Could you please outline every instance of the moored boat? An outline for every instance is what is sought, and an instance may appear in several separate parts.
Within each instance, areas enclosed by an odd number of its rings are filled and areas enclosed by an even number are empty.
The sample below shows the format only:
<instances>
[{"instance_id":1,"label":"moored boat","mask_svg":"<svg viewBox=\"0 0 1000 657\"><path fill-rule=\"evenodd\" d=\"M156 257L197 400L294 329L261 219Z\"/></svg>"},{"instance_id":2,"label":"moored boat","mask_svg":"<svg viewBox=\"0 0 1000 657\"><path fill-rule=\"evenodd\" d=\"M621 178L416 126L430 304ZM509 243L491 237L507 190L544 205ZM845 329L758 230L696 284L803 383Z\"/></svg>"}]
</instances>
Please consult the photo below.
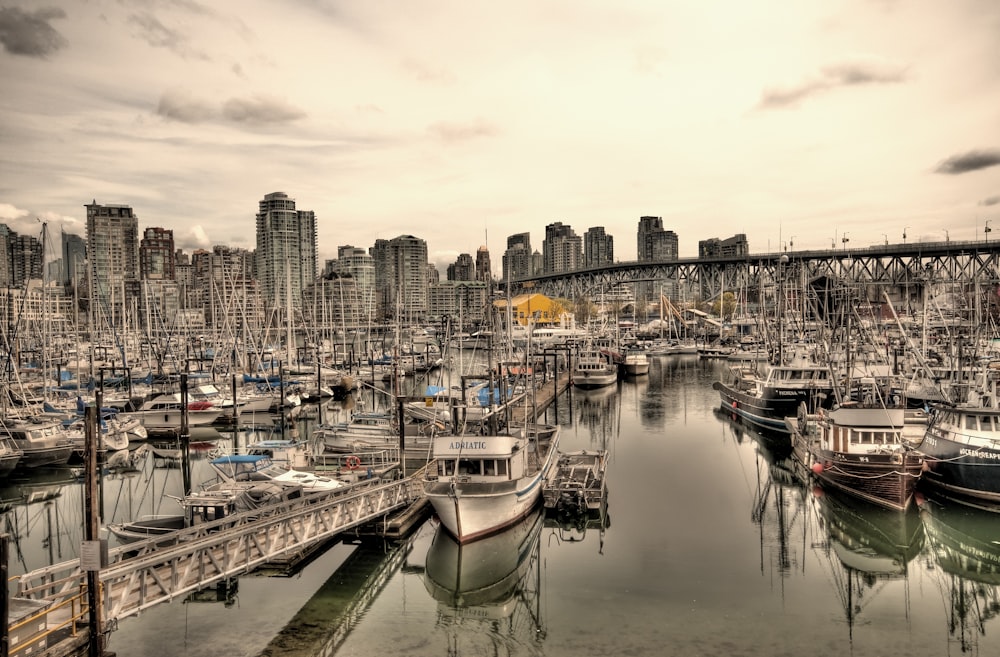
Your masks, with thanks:
<instances>
[{"instance_id":1,"label":"moored boat","mask_svg":"<svg viewBox=\"0 0 1000 657\"><path fill-rule=\"evenodd\" d=\"M784 419L797 414L800 405L804 403L809 414L821 408L829 408L833 401L833 389L829 369L814 363L782 365L771 367L765 376L759 376L755 368L739 365L729 368L725 376L713 384L713 388L719 392L723 406L752 423L765 428L788 432Z\"/></svg>"},{"instance_id":2,"label":"moored boat","mask_svg":"<svg viewBox=\"0 0 1000 657\"><path fill-rule=\"evenodd\" d=\"M8 437L15 447L22 453L17 466L23 468L66 465L75 448L72 436L57 418L34 417L29 419L7 417L0 419L0 433Z\"/></svg>"},{"instance_id":3,"label":"moored boat","mask_svg":"<svg viewBox=\"0 0 1000 657\"><path fill-rule=\"evenodd\" d=\"M584 389L600 388L616 383L618 375L618 367L598 352L584 352L579 355L573 370L572 378L573 386Z\"/></svg>"},{"instance_id":4,"label":"moored boat","mask_svg":"<svg viewBox=\"0 0 1000 657\"><path fill-rule=\"evenodd\" d=\"M982 375L992 377L983 382L968 402L958 405L943 405L935 407L932 420L917 448L924 455L925 469L922 480L954 500L975 506L988 506L1000 508L1000 405L997 393L997 373L987 371Z\"/></svg>"},{"instance_id":5,"label":"moored boat","mask_svg":"<svg viewBox=\"0 0 1000 657\"><path fill-rule=\"evenodd\" d=\"M469 434L438 436L433 440L432 455L437 467L425 473L424 490L442 523L460 543L470 542L497 532L514 523L534 509L541 499L543 483L556 461L560 427L552 425L528 425L514 432L494 435Z\"/></svg>"},{"instance_id":6,"label":"moored boat","mask_svg":"<svg viewBox=\"0 0 1000 657\"><path fill-rule=\"evenodd\" d=\"M809 415L803 402L797 417L787 418L788 429L792 433L793 454L825 485L829 485L874 504L897 510L906 510L911 503L922 468L922 457L911 448L923 429L921 424L907 422L905 409L901 407L890 408L848 401L827 412Z\"/></svg>"}]
</instances>

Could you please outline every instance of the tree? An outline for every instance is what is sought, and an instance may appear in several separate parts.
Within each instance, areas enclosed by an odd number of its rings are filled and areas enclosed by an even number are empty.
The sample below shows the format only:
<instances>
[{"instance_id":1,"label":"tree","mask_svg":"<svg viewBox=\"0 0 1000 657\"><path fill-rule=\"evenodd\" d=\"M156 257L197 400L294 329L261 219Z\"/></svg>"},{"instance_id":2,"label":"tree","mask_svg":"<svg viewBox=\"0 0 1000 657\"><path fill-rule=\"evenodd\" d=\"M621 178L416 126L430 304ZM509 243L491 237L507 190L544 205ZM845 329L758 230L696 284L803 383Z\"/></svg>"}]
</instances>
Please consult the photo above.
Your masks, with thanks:
<instances>
[{"instance_id":1,"label":"tree","mask_svg":"<svg viewBox=\"0 0 1000 657\"><path fill-rule=\"evenodd\" d=\"M718 316L723 320L731 320L734 314L736 306L736 300L735 295L731 292L726 292L712 304L712 312Z\"/></svg>"}]
</instances>

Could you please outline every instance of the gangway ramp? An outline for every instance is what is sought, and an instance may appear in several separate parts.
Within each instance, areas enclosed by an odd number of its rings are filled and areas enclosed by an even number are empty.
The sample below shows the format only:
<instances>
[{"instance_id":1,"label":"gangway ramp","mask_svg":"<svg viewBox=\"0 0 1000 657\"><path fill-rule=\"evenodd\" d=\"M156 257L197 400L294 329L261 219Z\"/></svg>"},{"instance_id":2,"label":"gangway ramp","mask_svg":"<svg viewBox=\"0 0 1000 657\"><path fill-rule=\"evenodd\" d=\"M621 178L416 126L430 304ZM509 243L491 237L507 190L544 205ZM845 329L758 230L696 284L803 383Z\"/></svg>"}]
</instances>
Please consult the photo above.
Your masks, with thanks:
<instances>
[{"instance_id":1,"label":"gangway ramp","mask_svg":"<svg viewBox=\"0 0 1000 657\"><path fill-rule=\"evenodd\" d=\"M722 322L712 317L703 311L692 308L685 308L683 311L694 315L701 319L707 323L719 328L723 327Z\"/></svg>"},{"instance_id":2,"label":"gangway ramp","mask_svg":"<svg viewBox=\"0 0 1000 657\"><path fill-rule=\"evenodd\" d=\"M176 532L176 543L163 547L163 536L109 550L109 565L98 572L103 592L104 620L110 623L208 586L222 579L249 572L258 566L354 528L409 505L422 496L421 483L411 477L392 482L375 482L353 486L348 490L316 494L275 505L263 517L258 509ZM42 568L18 577L18 597L59 601L79 594L86 586L86 575L77 560Z\"/></svg>"}]
</instances>

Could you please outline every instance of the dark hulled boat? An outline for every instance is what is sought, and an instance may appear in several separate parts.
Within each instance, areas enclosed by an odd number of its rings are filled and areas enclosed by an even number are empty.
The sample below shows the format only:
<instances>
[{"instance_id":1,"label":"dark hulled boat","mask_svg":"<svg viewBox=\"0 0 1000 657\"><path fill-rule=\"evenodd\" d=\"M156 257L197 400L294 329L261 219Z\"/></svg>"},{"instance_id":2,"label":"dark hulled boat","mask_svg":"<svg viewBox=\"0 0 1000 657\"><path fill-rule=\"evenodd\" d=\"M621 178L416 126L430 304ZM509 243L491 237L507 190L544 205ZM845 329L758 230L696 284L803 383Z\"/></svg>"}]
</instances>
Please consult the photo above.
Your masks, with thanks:
<instances>
[{"instance_id":1,"label":"dark hulled boat","mask_svg":"<svg viewBox=\"0 0 1000 657\"><path fill-rule=\"evenodd\" d=\"M765 376L760 376L753 368L742 365L734 366L712 387L720 393L722 406L746 420L763 428L787 432L784 418L796 415L801 404L805 404L809 413L829 406L833 400L833 389L829 368L810 363L798 365L780 365L771 367Z\"/></svg>"}]
</instances>

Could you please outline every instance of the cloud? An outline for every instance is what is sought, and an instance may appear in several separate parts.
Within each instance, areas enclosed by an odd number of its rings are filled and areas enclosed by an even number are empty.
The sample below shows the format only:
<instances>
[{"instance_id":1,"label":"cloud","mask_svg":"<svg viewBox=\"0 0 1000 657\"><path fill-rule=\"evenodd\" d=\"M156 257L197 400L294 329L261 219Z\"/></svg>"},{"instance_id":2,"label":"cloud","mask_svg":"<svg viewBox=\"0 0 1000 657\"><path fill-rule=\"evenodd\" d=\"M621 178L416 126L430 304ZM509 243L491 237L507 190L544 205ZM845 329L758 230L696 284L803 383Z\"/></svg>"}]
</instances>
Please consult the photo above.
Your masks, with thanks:
<instances>
[{"instance_id":1,"label":"cloud","mask_svg":"<svg viewBox=\"0 0 1000 657\"><path fill-rule=\"evenodd\" d=\"M224 103L222 110L223 116L228 120L239 123L252 124L287 123L306 117L306 113L282 100L264 96L256 96L250 99L231 98Z\"/></svg>"},{"instance_id":2,"label":"cloud","mask_svg":"<svg viewBox=\"0 0 1000 657\"><path fill-rule=\"evenodd\" d=\"M979 205L984 206L991 206L995 205L1000 204L1000 195L992 196L985 199L979 202Z\"/></svg>"},{"instance_id":3,"label":"cloud","mask_svg":"<svg viewBox=\"0 0 1000 657\"><path fill-rule=\"evenodd\" d=\"M186 36L183 32L169 28L150 13L144 12L130 15L126 21L138 29L137 36L145 41L150 45L157 48L165 48L186 59L191 58L206 60L210 59L206 54L191 47Z\"/></svg>"},{"instance_id":4,"label":"cloud","mask_svg":"<svg viewBox=\"0 0 1000 657\"><path fill-rule=\"evenodd\" d=\"M211 249L212 244L202 225L195 225L175 240L176 244L179 248L190 249Z\"/></svg>"},{"instance_id":5,"label":"cloud","mask_svg":"<svg viewBox=\"0 0 1000 657\"><path fill-rule=\"evenodd\" d=\"M65 11L55 7L44 7L33 12L25 12L16 7L1 7L0 12L0 42L9 54L45 58L68 45L68 41L48 22L54 19L67 17Z\"/></svg>"},{"instance_id":6,"label":"cloud","mask_svg":"<svg viewBox=\"0 0 1000 657\"><path fill-rule=\"evenodd\" d=\"M424 82L453 83L456 77L449 71L443 68L434 68L422 62L412 58L407 58L400 63L404 71L419 81Z\"/></svg>"},{"instance_id":7,"label":"cloud","mask_svg":"<svg viewBox=\"0 0 1000 657\"><path fill-rule=\"evenodd\" d=\"M30 211L22 209L8 203L0 203L0 222L6 222L20 219L30 214Z\"/></svg>"},{"instance_id":8,"label":"cloud","mask_svg":"<svg viewBox=\"0 0 1000 657\"><path fill-rule=\"evenodd\" d=\"M184 91L174 90L163 93L159 101L156 113L165 118L186 123L200 123L215 118L218 114L209 104L197 99Z\"/></svg>"},{"instance_id":9,"label":"cloud","mask_svg":"<svg viewBox=\"0 0 1000 657\"><path fill-rule=\"evenodd\" d=\"M905 68L898 65L872 60L855 60L838 63L822 68L818 75L806 79L791 87L767 89L763 92L758 106L765 109L791 106L803 99L842 87L882 84L894 84L904 81L906 77Z\"/></svg>"},{"instance_id":10,"label":"cloud","mask_svg":"<svg viewBox=\"0 0 1000 657\"><path fill-rule=\"evenodd\" d=\"M480 118L478 118L470 122L466 123L442 122L434 123L427 128L430 133L443 141L451 143L471 140L476 138L493 136L499 133L498 127Z\"/></svg>"},{"instance_id":11,"label":"cloud","mask_svg":"<svg viewBox=\"0 0 1000 657\"><path fill-rule=\"evenodd\" d=\"M1000 149L986 149L984 150L973 150L966 153L951 156L938 165L934 172L945 174L956 175L990 167L1000 164Z\"/></svg>"}]
</instances>

